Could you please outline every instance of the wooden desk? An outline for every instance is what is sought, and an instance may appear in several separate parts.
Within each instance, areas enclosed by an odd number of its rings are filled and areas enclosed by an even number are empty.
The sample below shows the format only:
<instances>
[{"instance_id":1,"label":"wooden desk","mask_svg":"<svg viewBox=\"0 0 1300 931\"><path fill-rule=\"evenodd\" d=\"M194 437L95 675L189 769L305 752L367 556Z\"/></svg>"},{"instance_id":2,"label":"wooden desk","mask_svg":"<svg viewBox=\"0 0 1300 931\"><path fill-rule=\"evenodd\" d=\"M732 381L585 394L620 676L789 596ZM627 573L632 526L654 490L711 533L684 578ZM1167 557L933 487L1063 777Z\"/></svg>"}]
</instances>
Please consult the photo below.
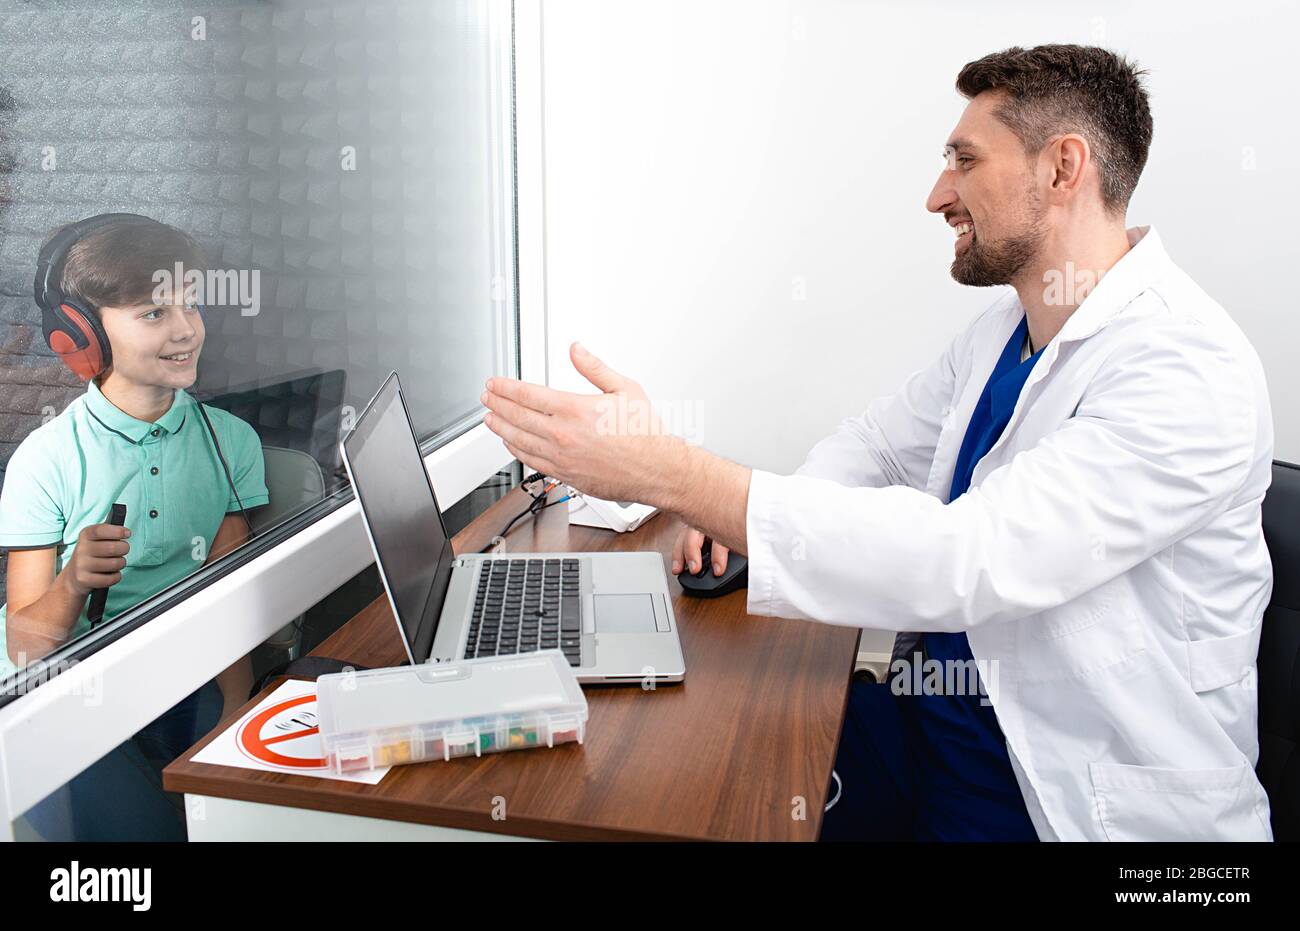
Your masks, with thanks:
<instances>
[{"instance_id":1,"label":"wooden desk","mask_svg":"<svg viewBox=\"0 0 1300 931\"><path fill-rule=\"evenodd\" d=\"M746 615L744 590L712 601L687 598L669 575L687 668L686 682L646 691L636 686L588 686L589 717L586 744L395 767L375 786L195 763L189 759L221 731L224 724L164 770L165 789L187 794L191 838L445 838L508 835L559 840L715 839L720 840L816 840L828 792L859 638L855 629ZM509 552L660 550L668 571L679 519L661 513L630 535L568 524L567 507L561 504L517 525L507 538ZM387 600L381 596L322 644L317 653L372 667L398 665L405 657ZM528 500L517 487L452 540L456 552L477 552ZM493 819L494 800L505 800L505 820Z\"/></svg>"}]
</instances>

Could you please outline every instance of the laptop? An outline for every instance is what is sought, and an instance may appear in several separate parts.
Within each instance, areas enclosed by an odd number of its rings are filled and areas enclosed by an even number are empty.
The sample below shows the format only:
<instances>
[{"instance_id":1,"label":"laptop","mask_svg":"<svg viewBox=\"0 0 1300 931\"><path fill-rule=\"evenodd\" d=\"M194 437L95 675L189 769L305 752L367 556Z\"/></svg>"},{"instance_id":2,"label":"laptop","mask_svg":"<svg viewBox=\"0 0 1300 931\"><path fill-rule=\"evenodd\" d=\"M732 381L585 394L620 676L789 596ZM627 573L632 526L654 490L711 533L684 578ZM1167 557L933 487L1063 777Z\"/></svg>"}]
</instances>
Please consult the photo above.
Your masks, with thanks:
<instances>
[{"instance_id":1,"label":"laptop","mask_svg":"<svg viewBox=\"0 0 1300 931\"><path fill-rule=\"evenodd\" d=\"M685 667L662 556L657 552L498 554L454 554L419 447L397 374L392 372L339 445L383 583L411 664L446 663L468 658L515 655L555 648L563 652L580 683L678 682L684 679Z\"/></svg>"}]
</instances>

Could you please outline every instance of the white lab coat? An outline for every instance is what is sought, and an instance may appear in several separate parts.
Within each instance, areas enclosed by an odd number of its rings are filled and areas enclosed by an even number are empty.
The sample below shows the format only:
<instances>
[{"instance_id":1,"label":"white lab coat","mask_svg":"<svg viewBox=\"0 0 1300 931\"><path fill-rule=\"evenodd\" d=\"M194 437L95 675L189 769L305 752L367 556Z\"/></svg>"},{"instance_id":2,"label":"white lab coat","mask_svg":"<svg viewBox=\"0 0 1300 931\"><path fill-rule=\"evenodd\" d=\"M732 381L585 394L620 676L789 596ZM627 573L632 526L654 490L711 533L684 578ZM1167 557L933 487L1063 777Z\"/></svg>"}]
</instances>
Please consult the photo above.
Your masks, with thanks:
<instances>
[{"instance_id":1,"label":"white lab coat","mask_svg":"<svg viewBox=\"0 0 1300 931\"><path fill-rule=\"evenodd\" d=\"M937 361L815 446L793 477L754 470L747 507L750 613L896 631L967 631L971 652L990 671L985 682L1034 826L1042 839L1271 839L1268 799L1253 770L1258 754L1255 660L1273 573L1261 530L1260 502L1270 482L1273 434L1268 393L1258 356L1228 314L1171 261L1153 229L1130 230L1132 247L1091 292L1041 353L1002 436L978 464L968 493L947 504L955 461L974 407L1000 352L1024 313L1014 290L976 318Z\"/></svg>"}]
</instances>

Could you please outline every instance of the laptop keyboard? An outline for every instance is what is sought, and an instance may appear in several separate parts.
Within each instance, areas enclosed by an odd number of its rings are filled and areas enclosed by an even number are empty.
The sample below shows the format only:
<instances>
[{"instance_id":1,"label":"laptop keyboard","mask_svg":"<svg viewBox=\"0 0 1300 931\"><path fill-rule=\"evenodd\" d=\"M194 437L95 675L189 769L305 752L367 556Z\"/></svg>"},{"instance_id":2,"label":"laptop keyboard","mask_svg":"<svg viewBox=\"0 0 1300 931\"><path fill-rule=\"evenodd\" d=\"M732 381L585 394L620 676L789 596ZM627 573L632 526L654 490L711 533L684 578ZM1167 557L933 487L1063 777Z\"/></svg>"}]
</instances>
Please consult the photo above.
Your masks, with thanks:
<instances>
[{"instance_id":1,"label":"laptop keyboard","mask_svg":"<svg viewBox=\"0 0 1300 931\"><path fill-rule=\"evenodd\" d=\"M572 666L580 666L581 622L579 579L579 560L575 558L504 558L484 561L480 570L464 659L535 652L541 649L559 648Z\"/></svg>"}]
</instances>

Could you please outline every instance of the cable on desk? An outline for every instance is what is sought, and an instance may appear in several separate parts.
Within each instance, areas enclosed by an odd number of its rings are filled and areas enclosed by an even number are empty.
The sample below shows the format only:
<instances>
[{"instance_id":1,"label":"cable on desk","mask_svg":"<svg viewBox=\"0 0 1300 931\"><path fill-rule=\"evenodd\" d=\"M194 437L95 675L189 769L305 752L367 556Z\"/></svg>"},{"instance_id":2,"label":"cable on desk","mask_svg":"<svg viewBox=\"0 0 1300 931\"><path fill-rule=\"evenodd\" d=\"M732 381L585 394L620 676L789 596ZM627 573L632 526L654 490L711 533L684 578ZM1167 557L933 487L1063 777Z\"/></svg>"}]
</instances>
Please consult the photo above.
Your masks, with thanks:
<instances>
[{"instance_id":1,"label":"cable on desk","mask_svg":"<svg viewBox=\"0 0 1300 931\"><path fill-rule=\"evenodd\" d=\"M837 772L833 769L832 773L832 777L836 785L836 795L824 806L824 813L827 812L837 804L842 794L842 782Z\"/></svg>"},{"instance_id":2,"label":"cable on desk","mask_svg":"<svg viewBox=\"0 0 1300 931\"><path fill-rule=\"evenodd\" d=\"M520 484L533 499L527 508L514 516L498 534L494 536L492 541L480 550L480 553L488 553L492 551L497 542L501 540L519 520L530 515L534 516L545 508L568 501L573 495L567 495L555 501L548 502L547 497L550 492L561 483L554 481L546 485L539 494L534 494L527 486L538 481L544 481L544 476L540 473L533 473Z\"/></svg>"}]
</instances>

